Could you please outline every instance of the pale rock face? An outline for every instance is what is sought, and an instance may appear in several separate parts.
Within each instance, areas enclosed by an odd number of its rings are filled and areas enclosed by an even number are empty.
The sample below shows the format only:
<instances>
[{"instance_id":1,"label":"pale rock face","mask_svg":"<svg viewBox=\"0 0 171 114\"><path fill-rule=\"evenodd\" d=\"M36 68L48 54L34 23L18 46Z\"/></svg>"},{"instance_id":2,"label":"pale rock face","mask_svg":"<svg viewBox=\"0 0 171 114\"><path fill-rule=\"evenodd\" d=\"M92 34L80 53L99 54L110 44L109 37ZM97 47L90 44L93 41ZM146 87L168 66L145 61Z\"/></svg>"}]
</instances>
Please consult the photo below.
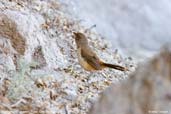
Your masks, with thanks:
<instances>
[{"instance_id":1,"label":"pale rock face","mask_svg":"<svg viewBox=\"0 0 171 114\"><path fill-rule=\"evenodd\" d=\"M45 21L43 17L41 15L33 13L28 12L10 11L6 11L4 14L9 16L7 17L14 21L17 26L17 29L18 31L23 37L26 42L26 48L24 53L25 60L26 58L28 62L32 60L32 54L37 47L39 46L43 47L42 49L43 55L47 64L48 67L58 68L59 67L63 67L64 64L66 64L65 57L61 53L57 45L56 44L55 40L51 39L46 35L48 34L43 33L41 25L46 22Z\"/></svg>"},{"instance_id":2,"label":"pale rock face","mask_svg":"<svg viewBox=\"0 0 171 114\"><path fill-rule=\"evenodd\" d=\"M61 4L55 0L22 0L18 1L14 0L0 1L0 101L11 101L2 106L0 103L0 110L8 109L13 110L25 110L29 112L31 110L37 112L41 110L55 113L67 114L83 114L87 113L93 102L97 100L98 94L113 83L115 83L127 78L129 73L135 69L135 62L127 58L122 58L118 51L113 51L109 42L105 41L100 35L80 25L80 20L73 17L64 11ZM111 69L107 69L97 72L87 72L79 65L76 50L75 40L73 37L73 32L82 32L87 38L91 47L92 47L99 57L104 61L121 65L130 69L130 72L121 72Z\"/></svg>"},{"instance_id":3,"label":"pale rock face","mask_svg":"<svg viewBox=\"0 0 171 114\"><path fill-rule=\"evenodd\" d=\"M135 114L158 113L170 113L171 101L171 49L170 47L165 49L158 55L151 60L144 64L139 66L136 71L132 74L128 80L120 84L114 85L101 94L101 98L99 100L93 107L89 113L90 114Z\"/></svg>"},{"instance_id":4,"label":"pale rock face","mask_svg":"<svg viewBox=\"0 0 171 114\"><path fill-rule=\"evenodd\" d=\"M17 52L12 48L10 41L8 40L10 39L3 38L5 37L0 36L0 40L1 38L0 43L0 61L1 59L0 64L1 65L5 68L9 70L7 71L14 70L16 69L14 68L16 68L14 63L13 62L13 58L11 56L15 53Z\"/></svg>"}]
</instances>

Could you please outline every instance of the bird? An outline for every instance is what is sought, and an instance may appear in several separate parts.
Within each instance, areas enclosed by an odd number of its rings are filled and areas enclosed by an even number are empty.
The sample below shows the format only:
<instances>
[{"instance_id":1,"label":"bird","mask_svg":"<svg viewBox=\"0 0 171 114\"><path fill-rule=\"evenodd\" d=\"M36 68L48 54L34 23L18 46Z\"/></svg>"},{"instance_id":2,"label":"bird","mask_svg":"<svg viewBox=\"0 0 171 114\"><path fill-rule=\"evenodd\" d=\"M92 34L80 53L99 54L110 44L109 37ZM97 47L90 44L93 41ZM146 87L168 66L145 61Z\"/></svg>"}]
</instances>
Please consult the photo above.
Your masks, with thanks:
<instances>
[{"instance_id":1,"label":"bird","mask_svg":"<svg viewBox=\"0 0 171 114\"><path fill-rule=\"evenodd\" d=\"M101 70L105 68L111 68L121 71L127 71L129 70L125 67L119 65L107 63L102 61L90 47L88 43L88 40L84 34L80 32L73 32L75 40L77 47L77 55L79 64L86 70L89 71L94 71Z\"/></svg>"}]
</instances>

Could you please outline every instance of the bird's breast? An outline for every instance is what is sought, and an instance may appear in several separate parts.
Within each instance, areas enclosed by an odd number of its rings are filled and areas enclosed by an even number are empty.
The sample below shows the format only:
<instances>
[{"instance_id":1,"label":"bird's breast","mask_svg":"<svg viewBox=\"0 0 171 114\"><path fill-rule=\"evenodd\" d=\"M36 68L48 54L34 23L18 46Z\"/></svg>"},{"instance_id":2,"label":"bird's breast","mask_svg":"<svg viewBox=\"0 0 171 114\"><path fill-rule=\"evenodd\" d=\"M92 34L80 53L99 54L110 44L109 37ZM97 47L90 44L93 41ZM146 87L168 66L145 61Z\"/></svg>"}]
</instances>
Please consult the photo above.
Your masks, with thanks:
<instances>
[{"instance_id":1,"label":"bird's breast","mask_svg":"<svg viewBox=\"0 0 171 114\"><path fill-rule=\"evenodd\" d=\"M95 70L96 69L89 64L88 63L82 56L81 53L81 48L78 48L77 52L78 58L78 60L81 66L86 70L91 71Z\"/></svg>"}]
</instances>

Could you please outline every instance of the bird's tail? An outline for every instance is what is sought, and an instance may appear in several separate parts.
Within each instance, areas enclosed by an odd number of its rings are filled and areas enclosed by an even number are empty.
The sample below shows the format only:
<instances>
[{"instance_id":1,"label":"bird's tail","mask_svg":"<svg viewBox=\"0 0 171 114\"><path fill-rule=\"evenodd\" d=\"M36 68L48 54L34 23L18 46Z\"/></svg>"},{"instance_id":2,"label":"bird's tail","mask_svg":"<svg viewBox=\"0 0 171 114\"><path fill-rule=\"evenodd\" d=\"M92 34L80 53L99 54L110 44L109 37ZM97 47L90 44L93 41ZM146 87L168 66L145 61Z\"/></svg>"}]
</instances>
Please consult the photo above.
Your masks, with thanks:
<instances>
[{"instance_id":1,"label":"bird's tail","mask_svg":"<svg viewBox=\"0 0 171 114\"><path fill-rule=\"evenodd\" d=\"M128 69L119 65L112 64L106 63L102 63L103 66L106 67L112 68L117 70L124 71L128 71Z\"/></svg>"}]
</instances>

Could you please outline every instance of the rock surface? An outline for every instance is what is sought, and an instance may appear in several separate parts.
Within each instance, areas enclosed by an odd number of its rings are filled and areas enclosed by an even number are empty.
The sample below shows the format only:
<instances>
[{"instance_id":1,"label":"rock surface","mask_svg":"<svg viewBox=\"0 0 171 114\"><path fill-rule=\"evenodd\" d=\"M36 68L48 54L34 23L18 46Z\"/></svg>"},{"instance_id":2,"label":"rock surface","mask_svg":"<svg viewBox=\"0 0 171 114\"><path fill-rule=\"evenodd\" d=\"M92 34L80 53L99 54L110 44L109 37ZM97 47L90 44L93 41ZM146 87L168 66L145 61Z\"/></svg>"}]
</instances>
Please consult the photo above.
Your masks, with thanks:
<instances>
[{"instance_id":1,"label":"rock surface","mask_svg":"<svg viewBox=\"0 0 171 114\"><path fill-rule=\"evenodd\" d=\"M64 6L55 0L8 0L4 1L0 1L0 78L0 113L8 113L12 112L17 113L24 111L31 113L45 113L52 114L56 113L63 114L83 114L87 113L92 103L96 101L100 92L101 92L111 84L127 78L128 74L134 70L136 65L131 58L122 58L118 51L111 49L111 44L106 41L99 35L81 26L79 19L76 19L63 10L65 6ZM110 69L106 69L102 71L90 73L83 70L78 63L77 58L75 41L72 36L73 31L84 33L87 37L90 45L94 48L98 56L107 62L119 64L129 68L130 72L121 72Z\"/></svg>"},{"instance_id":2,"label":"rock surface","mask_svg":"<svg viewBox=\"0 0 171 114\"><path fill-rule=\"evenodd\" d=\"M155 57L151 60L142 65L139 65L136 71L132 74L128 80L120 84L115 84L111 87L101 94L101 98L99 100L91 110L88 114L170 114L171 112L171 108L170 110L171 104L171 47L169 48L165 48L159 55Z\"/></svg>"}]
</instances>

